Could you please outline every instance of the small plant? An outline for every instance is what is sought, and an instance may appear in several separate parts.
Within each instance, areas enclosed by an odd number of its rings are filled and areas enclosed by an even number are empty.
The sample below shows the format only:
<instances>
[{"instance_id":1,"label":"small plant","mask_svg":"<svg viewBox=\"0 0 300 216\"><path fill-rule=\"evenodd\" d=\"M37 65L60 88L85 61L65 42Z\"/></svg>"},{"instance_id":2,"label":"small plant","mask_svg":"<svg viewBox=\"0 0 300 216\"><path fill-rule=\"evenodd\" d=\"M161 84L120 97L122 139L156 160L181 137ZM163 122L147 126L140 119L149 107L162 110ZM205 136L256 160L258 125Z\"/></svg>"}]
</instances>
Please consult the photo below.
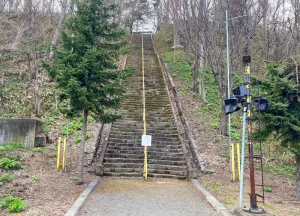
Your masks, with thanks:
<instances>
[{"instance_id":1,"label":"small plant","mask_svg":"<svg viewBox=\"0 0 300 216\"><path fill-rule=\"evenodd\" d=\"M46 151L46 148L44 147L36 147L31 149L33 150L31 151L36 152L42 152Z\"/></svg>"},{"instance_id":2,"label":"small plant","mask_svg":"<svg viewBox=\"0 0 300 216\"><path fill-rule=\"evenodd\" d=\"M0 159L0 168L7 170L10 169L17 169L21 168L17 161L9 159L10 158L4 158Z\"/></svg>"},{"instance_id":3,"label":"small plant","mask_svg":"<svg viewBox=\"0 0 300 216\"><path fill-rule=\"evenodd\" d=\"M89 123L91 123L94 119L90 116L88 116L87 121Z\"/></svg>"},{"instance_id":4,"label":"small plant","mask_svg":"<svg viewBox=\"0 0 300 216\"><path fill-rule=\"evenodd\" d=\"M9 143L4 147L6 151L7 150L17 149L24 148L25 147L23 143L19 142L11 142Z\"/></svg>"},{"instance_id":5,"label":"small plant","mask_svg":"<svg viewBox=\"0 0 300 216\"><path fill-rule=\"evenodd\" d=\"M77 179L76 175L75 177L74 175L72 178L73 181L76 181Z\"/></svg>"},{"instance_id":6,"label":"small plant","mask_svg":"<svg viewBox=\"0 0 300 216\"><path fill-rule=\"evenodd\" d=\"M0 200L0 208L8 208L6 209L10 212L20 212L24 210L27 206L25 202L21 200L21 198L9 196L8 196Z\"/></svg>"},{"instance_id":7,"label":"small plant","mask_svg":"<svg viewBox=\"0 0 300 216\"><path fill-rule=\"evenodd\" d=\"M272 192L272 188L268 187L264 187L264 192Z\"/></svg>"},{"instance_id":8,"label":"small plant","mask_svg":"<svg viewBox=\"0 0 300 216\"><path fill-rule=\"evenodd\" d=\"M219 122L214 122L211 126L213 127L211 128L218 129L219 127Z\"/></svg>"},{"instance_id":9,"label":"small plant","mask_svg":"<svg viewBox=\"0 0 300 216\"><path fill-rule=\"evenodd\" d=\"M93 136L91 134L87 133L86 134L86 139L89 139Z\"/></svg>"},{"instance_id":10,"label":"small plant","mask_svg":"<svg viewBox=\"0 0 300 216\"><path fill-rule=\"evenodd\" d=\"M79 143L81 141L81 137L75 137L74 140L75 143Z\"/></svg>"},{"instance_id":11,"label":"small plant","mask_svg":"<svg viewBox=\"0 0 300 216\"><path fill-rule=\"evenodd\" d=\"M81 123L77 123L75 118L74 120L72 120L69 124L69 126L67 123L63 123L64 128L62 129L61 134L64 135L71 134L75 131L77 130L81 130L82 129L82 125Z\"/></svg>"},{"instance_id":12,"label":"small plant","mask_svg":"<svg viewBox=\"0 0 300 216\"><path fill-rule=\"evenodd\" d=\"M259 150L260 152L260 144L253 144L253 147L254 151L258 152Z\"/></svg>"},{"instance_id":13,"label":"small plant","mask_svg":"<svg viewBox=\"0 0 300 216\"><path fill-rule=\"evenodd\" d=\"M0 182L3 182L1 183L5 182L9 182L13 180L14 176L8 173L3 174L0 178Z\"/></svg>"},{"instance_id":14,"label":"small plant","mask_svg":"<svg viewBox=\"0 0 300 216\"><path fill-rule=\"evenodd\" d=\"M43 128L43 132L46 133L47 133L51 130L50 129L48 126L44 126Z\"/></svg>"},{"instance_id":15,"label":"small plant","mask_svg":"<svg viewBox=\"0 0 300 216\"><path fill-rule=\"evenodd\" d=\"M33 182L35 183L39 181L39 177L38 176L34 176L32 179L32 183Z\"/></svg>"},{"instance_id":16,"label":"small plant","mask_svg":"<svg viewBox=\"0 0 300 216\"><path fill-rule=\"evenodd\" d=\"M6 118L11 118L13 115L10 113L3 113L2 112L1 117Z\"/></svg>"}]
</instances>

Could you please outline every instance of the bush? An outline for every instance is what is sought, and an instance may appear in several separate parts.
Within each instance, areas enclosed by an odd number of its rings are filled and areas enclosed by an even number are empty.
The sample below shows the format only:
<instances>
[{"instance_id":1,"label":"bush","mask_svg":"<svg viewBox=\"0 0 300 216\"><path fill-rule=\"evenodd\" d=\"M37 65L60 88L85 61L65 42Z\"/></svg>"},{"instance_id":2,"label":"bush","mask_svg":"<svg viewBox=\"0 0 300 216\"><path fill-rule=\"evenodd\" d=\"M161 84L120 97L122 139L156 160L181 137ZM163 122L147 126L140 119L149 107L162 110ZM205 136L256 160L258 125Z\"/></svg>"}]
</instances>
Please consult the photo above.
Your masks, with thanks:
<instances>
[{"instance_id":1,"label":"bush","mask_svg":"<svg viewBox=\"0 0 300 216\"><path fill-rule=\"evenodd\" d=\"M9 143L5 146L0 146L0 151L6 150L19 149L23 148L25 147L23 143L19 142L11 142Z\"/></svg>"},{"instance_id":2,"label":"bush","mask_svg":"<svg viewBox=\"0 0 300 216\"><path fill-rule=\"evenodd\" d=\"M20 212L26 208L27 207L26 203L19 198L18 197L16 198L11 196L7 196L9 197L6 197L1 200L0 201L0 208L8 208L6 209L10 212Z\"/></svg>"},{"instance_id":3,"label":"bush","mask_svg":"<svg viewBox=\"0 0 300 216\"><path fill-rule=\"evenodd\" d=\"M20 166L17 161L9 159L10 158L4 158L0 159L0 168L2 168L6 170L11 169L19 169L20 167Z\"/></svg>"}]
</instances>

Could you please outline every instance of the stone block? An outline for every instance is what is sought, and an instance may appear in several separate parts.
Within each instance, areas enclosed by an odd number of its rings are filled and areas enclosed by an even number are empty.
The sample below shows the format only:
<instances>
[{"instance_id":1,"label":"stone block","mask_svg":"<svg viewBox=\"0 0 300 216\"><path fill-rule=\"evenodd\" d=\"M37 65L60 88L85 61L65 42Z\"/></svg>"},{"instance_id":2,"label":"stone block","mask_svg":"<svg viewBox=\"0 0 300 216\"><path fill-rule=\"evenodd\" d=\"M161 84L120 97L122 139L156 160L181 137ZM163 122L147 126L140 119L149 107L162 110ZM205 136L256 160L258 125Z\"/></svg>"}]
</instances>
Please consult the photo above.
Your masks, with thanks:
<instances>
[{"instance_id":1,"label":"stone block","mask_svg":"<svg viewBox=\"0 0 300 216\"><path fill-rule=\"evenodd\" d=\"M95 174L98 176L103 176L104 170L104 169L103 165L99 164L97 166L96 164L95 170Z\"/></svg>"},{"instance_id":2,"label":"stone block","mask_svg":"<svg viewBox=\"0 0 300 216\"><path fill-rule=\"evenodd\" d=\"M46 145L47 139L45 135L43 134L39 134L41 135L37 135L35 138L34 147L45 147Z\"/></svg>"},{"instance_id":3,"label":"stone block","mask_svg":"<svg viewBox=\"0 0 300 216\"><path fill-rule=\"evenodd\" d=\"M22 142L25 146L26 147L35 147L35 136L42 133L43 124L40 120L34 119L18 119L4 118L0 118L0 145L4 146L9 143L12 142Z\"/></svg>"}]
</instances>

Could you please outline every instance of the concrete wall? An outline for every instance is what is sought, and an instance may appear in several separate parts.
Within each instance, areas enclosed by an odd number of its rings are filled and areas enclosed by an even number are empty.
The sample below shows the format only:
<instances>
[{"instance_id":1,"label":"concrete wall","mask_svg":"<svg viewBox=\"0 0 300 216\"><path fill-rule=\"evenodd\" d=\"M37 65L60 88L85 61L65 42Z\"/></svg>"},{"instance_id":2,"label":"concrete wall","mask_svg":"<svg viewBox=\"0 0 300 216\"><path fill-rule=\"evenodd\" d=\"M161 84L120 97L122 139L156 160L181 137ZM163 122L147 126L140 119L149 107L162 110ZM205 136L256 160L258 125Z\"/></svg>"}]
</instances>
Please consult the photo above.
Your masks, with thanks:
<instances>
[{"instance_id":1,"label":"concrete wall","mask_svg":"<svg viewBox=\"0 0 300 216\"><path fill-rule=\"evenodd\" d=\"M36 142L36 136L42 133L42 130L43 124L40 120L32 119L16 119L4 118L0 118L0 145L5 145L11 142L20 142L24 143L25 147L35 147L39 146L41 142L40 139L37 144ZM46 137L44 137L44 144L46 141Z\"/></svg>"}]
</instances>

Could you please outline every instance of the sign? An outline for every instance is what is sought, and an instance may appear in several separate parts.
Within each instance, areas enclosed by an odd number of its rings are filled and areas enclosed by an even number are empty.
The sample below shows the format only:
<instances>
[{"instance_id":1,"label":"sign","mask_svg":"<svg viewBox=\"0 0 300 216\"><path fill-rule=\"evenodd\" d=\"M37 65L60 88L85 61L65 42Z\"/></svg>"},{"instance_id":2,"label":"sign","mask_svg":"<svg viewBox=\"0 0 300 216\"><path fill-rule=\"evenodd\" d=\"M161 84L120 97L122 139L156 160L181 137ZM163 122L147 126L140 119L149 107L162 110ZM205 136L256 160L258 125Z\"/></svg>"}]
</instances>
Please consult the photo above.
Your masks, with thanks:
<instances>
[{"instance_id":1,"label":"sign","mask_svg":"<svg viewBox=\"0 0 300 216\"><path fill-rule=\"evenodd\" d=\"M152 136L150 135L142 135L142 146L151 146L151 144Z\"/></svg>"}]
</instances>

